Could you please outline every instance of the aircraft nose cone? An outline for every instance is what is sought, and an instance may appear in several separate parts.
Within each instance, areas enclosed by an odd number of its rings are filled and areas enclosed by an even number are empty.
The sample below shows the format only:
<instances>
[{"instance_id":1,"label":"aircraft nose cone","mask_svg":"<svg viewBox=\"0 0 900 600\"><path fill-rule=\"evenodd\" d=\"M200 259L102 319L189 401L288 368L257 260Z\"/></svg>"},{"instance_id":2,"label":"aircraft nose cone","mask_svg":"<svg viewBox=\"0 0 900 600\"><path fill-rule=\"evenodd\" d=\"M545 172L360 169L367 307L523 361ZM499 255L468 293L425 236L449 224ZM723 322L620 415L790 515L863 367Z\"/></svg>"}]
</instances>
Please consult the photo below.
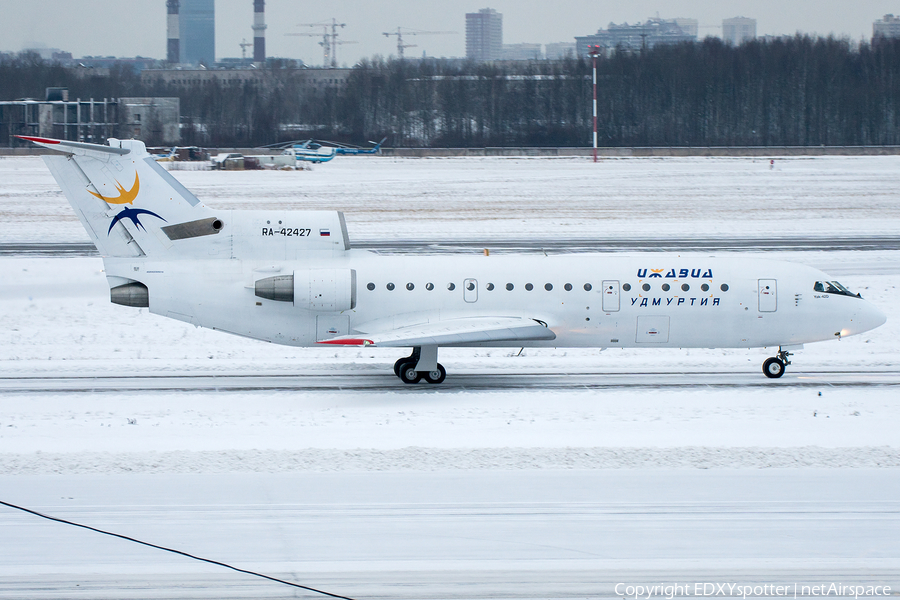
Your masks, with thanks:
<instances>
[{"instance_id":1,"label":"aircraft nose cone","mask_svg":"<svg viewBox=\"0 0 900 600\"><path fill-rule=\"evenodd\" d=\"M863 308L857 313L854 333L860 333L874 329L884 324L887 319L886 315L878 308L870 303L866 302Z\"/></svg>"},{"instance_id":2,"label":"aircraft nose cone","mask_svg":"<svg viewBox=\"0 0 900 600\"><path fill-rule=\"evenodd\" d=\"M873 329L881 326L886 323L887 319L886 314L879 309L873 305L870 305L872 316L872 323L871 328Z\"/></svg>"}]
</instances>

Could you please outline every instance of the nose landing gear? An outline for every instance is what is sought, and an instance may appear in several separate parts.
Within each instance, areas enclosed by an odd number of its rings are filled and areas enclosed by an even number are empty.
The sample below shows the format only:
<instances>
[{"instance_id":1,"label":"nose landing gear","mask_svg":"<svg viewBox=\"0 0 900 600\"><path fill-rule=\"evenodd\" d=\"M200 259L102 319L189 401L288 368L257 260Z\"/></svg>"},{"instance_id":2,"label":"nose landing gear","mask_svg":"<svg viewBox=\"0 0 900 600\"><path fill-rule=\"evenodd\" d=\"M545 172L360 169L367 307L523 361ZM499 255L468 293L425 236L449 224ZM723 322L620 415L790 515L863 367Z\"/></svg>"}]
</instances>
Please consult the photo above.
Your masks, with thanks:
<instances>
[{"instance_id":1,"label":"nose landing gear","mask_svg":"<svg viewBox=\"0 0 900 600\"><path fill-rule=\"evenodd\" d=\"M767 378L780 378L784 373L786 366L791 365L790 357L792 353L786 351L779 347L779 351L775 357L771 357L764 361L762 369Z\"/></svg>"},{"instance_id":2,"label":"nose landing gear","mask_svg":"<svg viewBox=\"0 0 900 600\"><path fill-rule=\"evenodd\" d=\"M442 365L437 362L437 346L416 346L410 356L398 359L394 365L394 372L405 384L415 384L423 379L430 384L438 384L443 382L446 376L446 371Z\"/></svg>"}]
</instances>

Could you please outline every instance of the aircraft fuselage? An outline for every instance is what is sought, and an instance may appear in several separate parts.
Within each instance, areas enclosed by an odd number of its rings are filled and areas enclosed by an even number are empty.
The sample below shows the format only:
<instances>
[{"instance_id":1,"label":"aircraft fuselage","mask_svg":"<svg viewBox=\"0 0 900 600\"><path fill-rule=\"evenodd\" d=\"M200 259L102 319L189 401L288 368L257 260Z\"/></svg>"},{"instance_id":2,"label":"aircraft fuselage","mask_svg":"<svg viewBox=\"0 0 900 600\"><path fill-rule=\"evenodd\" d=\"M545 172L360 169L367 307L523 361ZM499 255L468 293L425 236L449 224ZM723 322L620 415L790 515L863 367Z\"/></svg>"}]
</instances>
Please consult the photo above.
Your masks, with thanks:
<instances>
[{"instance_id":1,"label":"aircraft fuselage","mask_svg":"<svg viewBox=\"0 0 900 600\"><path fill-rule=\"evenodd\" d=\"M141 141L109 139L108 146L43 138L24 138L63 154L43 158L105 261L112 303L147 308L156 314L252 338L293 346L366 345L413 348L411 354L396 361L394 371L404 383L442 383L447 373L437 360L441 346L720 348L779 347L777 355L766 360L762 370L770 379L782 376L792 350L806 343L840 338L880 326L886 318L879 310L816 268L737 255L718 257L666 253L539 255L384 255L352 249L344 215L336 211L220 210L206 206L148 155Z\"/></svg>"},{"instance_id":2,"label":"aircraft fuselage","mask_svg":"<svg viewBox=\"0 0 900 600\"><path fill-rule=\"evenodd\" d=\"M311 265L300 262L279 263L235 260L194 260L106 259L108 274L140 281L148 287L150 312L253 338L293 346L311 346L334 337L398 327L477 316L507 316L541 320L557 335L554 340L480 342L457 344L464 346L743 348L794 345L837 338L870 329L885 321L879 310L861 298L815 291L815 283L831 279L825 273L802 265L737 256L717 258L701 255L652 253L628 256L607 254L471 256L467 255L395 256L352 250L341 256ZM265 277L312 272L354 272L353 290L344 290L344 297L354 296L353 307L311 306L306 298L287 302L258 297L253 284Z\"/></svg>"}]
</instances>

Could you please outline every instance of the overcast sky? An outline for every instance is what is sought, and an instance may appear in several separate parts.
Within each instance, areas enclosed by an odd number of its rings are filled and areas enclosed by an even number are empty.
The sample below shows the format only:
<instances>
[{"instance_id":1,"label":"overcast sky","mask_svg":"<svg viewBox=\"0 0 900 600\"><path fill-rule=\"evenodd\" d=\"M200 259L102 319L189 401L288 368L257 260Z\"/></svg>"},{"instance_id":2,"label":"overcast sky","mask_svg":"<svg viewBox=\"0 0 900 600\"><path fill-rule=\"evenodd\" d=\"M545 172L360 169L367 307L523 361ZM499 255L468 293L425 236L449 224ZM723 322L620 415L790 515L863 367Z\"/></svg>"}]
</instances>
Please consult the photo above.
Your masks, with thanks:
<instances>
[{"instance_id":1,"label":"overcast sky","mask_svg":"<svg viewBox=\"0 0 900 600\"><path fill-rule=\"evenodd\" d=\"M314 29L296 26L335 18L346 24L339 39L358 42L339 47L338 62L351 65L361 57L396 54L396 38L381 35L399 26L426 31L456 31L452 34L411 36L404 41L418 46L406 50L408 56L465 56L465 13L490 6L503 14L504 43L574 41L574 36L592 33L612 22L635 23L657 15L664 18L686 17L699 19L701 37L721 34L721 19L738 16L758 19L757 34L829 33L858 40L872 36L872 21L891 11L900 12L900 2L893 0L638 0L488 0L266 0L267 55L301 59L315 66L323 62L318 38L285 36L291 32L308 32ZM166 27L165 0L0 0L0 50L17 51L38 45L70 51L74 56L99 55L165 57ZM240 42L245 38L252 42L252 0L216 0L216 58L241 56Z\"/></svg>"}]
</instances>

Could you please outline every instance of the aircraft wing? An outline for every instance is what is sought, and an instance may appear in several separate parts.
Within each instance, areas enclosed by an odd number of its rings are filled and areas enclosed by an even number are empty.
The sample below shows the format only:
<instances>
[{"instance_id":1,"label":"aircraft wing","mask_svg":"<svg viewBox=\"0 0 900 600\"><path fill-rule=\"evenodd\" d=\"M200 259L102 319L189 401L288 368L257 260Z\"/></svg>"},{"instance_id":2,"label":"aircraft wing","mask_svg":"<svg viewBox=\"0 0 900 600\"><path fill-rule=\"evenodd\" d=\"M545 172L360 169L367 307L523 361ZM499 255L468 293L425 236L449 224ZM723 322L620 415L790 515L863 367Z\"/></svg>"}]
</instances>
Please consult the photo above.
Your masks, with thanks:
<instances>
[{"instance_id":1,"label":"aircraft wing","mask_svg":"<svg viewBox=\"0 0 900 600\"><path fill-rule=\"evenodd\" d=\"M511 317L470 317L439 321L380 331L367 332L319 341L320 344L359 346L372 345L386 347L436 346L446 346L478 343L552 340L556 338L556 334L544 324L534 319Z\"/></svg>"}]
</instances>

